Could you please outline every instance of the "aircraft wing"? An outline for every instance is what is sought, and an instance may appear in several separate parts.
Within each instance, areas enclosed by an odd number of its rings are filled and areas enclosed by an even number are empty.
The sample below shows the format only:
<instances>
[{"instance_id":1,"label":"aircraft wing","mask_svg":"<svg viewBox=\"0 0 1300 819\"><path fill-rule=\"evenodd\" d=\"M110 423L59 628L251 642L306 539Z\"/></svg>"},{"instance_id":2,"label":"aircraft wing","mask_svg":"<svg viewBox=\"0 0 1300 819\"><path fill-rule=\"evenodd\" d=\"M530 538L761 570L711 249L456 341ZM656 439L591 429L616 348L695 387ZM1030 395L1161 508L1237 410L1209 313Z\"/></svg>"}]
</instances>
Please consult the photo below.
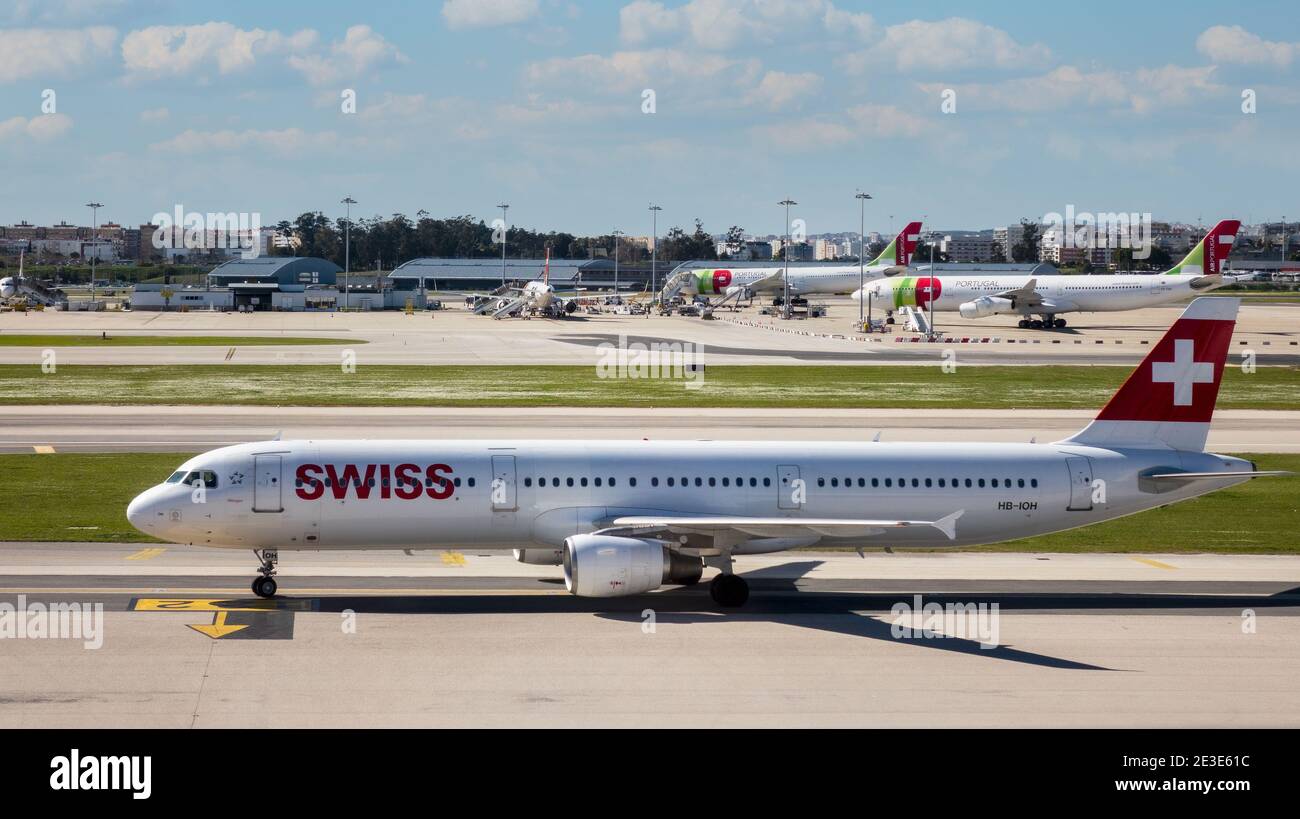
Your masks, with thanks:
<instances>
[{"instance_id":1,"label":"aircraft wing","mask_svg":"<svg viewBox=\"0 0 1300 819\"><path fill-rule=\"evenodd\" d=\"M1037 279L1030 279L1020 288L995 294L995 297L1011 300L1017 308L1036 308L1043 305L1043 300L1036 290Z\"/></svg>"},{"instance_id":2,"label":"aircraft wing","mask_svg":"<svg viewBox=\"0 0 1300 819\"><path fill-rule=\"evenodd\" d=\"M965 511L960 510L935 521L912 520L856 519L776 517L690 516L684 515L642 516L624 516L613 519L611 526L598 532L605 535L624 532L630 535L666 534L678 535L693 534L730 536L735 539L795 537L859 537L879 535L887 530L912 527L931 527L943 532L950 540L956 537L955 524Z\"/></svg>"}]
</instances>

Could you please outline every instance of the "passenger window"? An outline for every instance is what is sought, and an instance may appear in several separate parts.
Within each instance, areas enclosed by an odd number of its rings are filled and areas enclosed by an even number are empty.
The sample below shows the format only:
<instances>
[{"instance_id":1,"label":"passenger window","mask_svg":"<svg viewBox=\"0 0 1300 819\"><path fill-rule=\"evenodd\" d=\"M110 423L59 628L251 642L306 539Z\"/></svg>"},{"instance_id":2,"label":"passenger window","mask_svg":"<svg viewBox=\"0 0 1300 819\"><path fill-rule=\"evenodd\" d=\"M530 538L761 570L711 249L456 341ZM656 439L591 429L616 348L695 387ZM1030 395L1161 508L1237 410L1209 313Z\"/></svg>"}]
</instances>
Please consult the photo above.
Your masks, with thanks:
<instances>
[{"instance_id":1,"label":"passenger window","mask_svg":"<svg viewBox=\"0 0 1300 819\"><path fill-rule=\"evenodd\" d=\"M467 481L469 487L474 487L475 485L476 480L474 477L470 477Z\"/></svg>"},{"instance_id":2,"label":"passenger window","mask_svg":"<svg viewBox=\"0 0 1300 819\"><path fill-rule=\"evenodd\" d=\"M978 484L979 488L984 488L985 486L985 479L981 478L979 479L978 480Z\"/></svg>"},{"instance_id":3,"label":"passenger window","mask_svg":"<svg viewBox=\"0 0 1300 819\"><path fill-rule=\"evenodd\" d=\"M767 477L763 478L763 483L764 487L770 487L771 483L771 479Z\"/></svg>"},{"instance_id":4,"label":"passenger window","mask_svg":"<svg viewBox=\"0 0 1300 819\"><path fill-rule=\"evenodd\" d=\"M585 488L588 484L588 479L585 477L581 477L580 480L580 485Z\"/></svg>"},{"instance_id":5,"label":"passenger window","mask_svg":"<svg viewBox=\"0 0 1300 819\"><path fill-rule=\"evenodd\" d=\"M651 478L651 486L654 487L658 487L659 483L659 478L658 480L657 476Z\"/></svg>"},{"instance_id":6,"label":"passenger window","mask_svg":"<svg viewBox=\"0 0 1300 819\"><path fill-rule=\"evenodd\" d=\"M730 479L727 477L723 477L722 480L722 486L725 487L729 487L730 483Z\"/></svg>"},{"instance_id":7,"label":"passenger window","mask_svg":"<svg viewBox=\"0 0 1300 819\"><path fill-rule=\"evenodd\" d=\"M1023 478L1022 479L1018 479L1017 483L1019 488L1024 488L1025 484L1025 482Z\"/></svg>"},{"instance_id":8,"label":"passenger window","mask_svg":"<svg viewBox=\"0 0 1300 819\"><path fill-rule=\"evenodd\" d=\"M560 480L557 476L552 479L552 487L557 489L560 485Z\"/></svg>"},{"instance_id":9,"label":"passenger window","mask_svg":"<svg viewBox=\"0 0 1300 819\"><path fill-rule=\"evenodd\" d=\"M1035 479L1031 479L1030 484L1031 482L1031 487L1036 488L1038 487L1038 482L1036 478Z\"/></svg>"},{"instance_id":10,"label":"passenger window","mask_svg":"<svg viewBox=\"0 0 1300 819\"><path fill-rule=\"evenodd\" d=\"M574 480L572 477L568 477L567 479L566 477L566 483L568 487L573 487L574 485Z\"/></svg>"},{"instance_id":11,"label":"passenger window","mask_svg":"<svg viewBox=\"0 0 1300 819\"><path fill-rule=\"evenodd\" d=\"M531 487L532 485L532 481L531 477L526 477L524 483L525 487Z\"/></svg>"},{"instance_id":12,"label":"passenger window","mask_svg":"<svg viewBox=\"0 0 1300 819\"><path fill-rule=\"evenodd\" d=\"M695 480L695 486L700 488L703 484L702 480L700 477L696 477Z\"/></svg>"},{"instance_id":13,"label":"passenger window","mask_svg":"<svg viewBox=\"0 0 1300 819\"><path fill-rule=\"evenodd\" d=\"M668 477L667 480L667 485L670 487L674 487L675 483L675 479L672 477Z\"/></svg>"},{"instance_id":14,"label":"passenger window","mask_svg":"<svg viewBox=\"0 0 1300 819\"><path fill-rule=\"evenodd\" d=\"M713 476L708 479L708 484L711 488L716 486L716 480Z\"/></svg>"},{"instance_id":15,"label":"passenger window","mask_svg":"<svg viewBox=\"0 0 1300 819\"><path fill-rule=\"evenodd\" d=\"M818 478L818 479L817 483L819 487L824 487L825 485L825 479L823 478Z\"/></svg>"}]
</instances>

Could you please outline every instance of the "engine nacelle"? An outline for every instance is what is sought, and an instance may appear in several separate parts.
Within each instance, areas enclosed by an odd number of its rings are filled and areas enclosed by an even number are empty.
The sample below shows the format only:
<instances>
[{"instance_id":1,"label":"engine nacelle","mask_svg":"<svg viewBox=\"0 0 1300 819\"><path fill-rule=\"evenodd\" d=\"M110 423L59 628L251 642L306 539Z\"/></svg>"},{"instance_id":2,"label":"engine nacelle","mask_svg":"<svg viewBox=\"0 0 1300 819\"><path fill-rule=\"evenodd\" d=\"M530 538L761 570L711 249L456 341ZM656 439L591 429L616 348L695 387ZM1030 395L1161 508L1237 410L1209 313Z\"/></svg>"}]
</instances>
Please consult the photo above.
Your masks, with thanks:
<instances>
[{"instance_id":1,"label":"engine nacelle","mask_svg":"<svg viewBox=\"0 0 1300 819\"><path fill-rule=\"evenodd\" d=\"M639 594L657 589L665 583L689 584L698 581L702 573L702 560L673 552L655 540L604 535L576 535L565 539L563 549L563 563L566 588L577 597L613 597Z\"/></svg>"},{"instance_id":2,"label":"engine nacelle","mask_svg":"<svg viewBox=\"0 0 1300 819\"><path fill-rule=\"evenodd\" d=\"M563 561L563 553L561 549L541 548L531 548L527 549L513 549L514 559L522 563L533 565L547 565L554 566L561 565Z\"/></svg>"},{"instance_id":3,"label":"engine nacelle","mask_svg":"<svg viewBox=\"0 0 1300 819\"><path fill-rule=\"evenodd\" d=\"M959 306L959 313L964 318L970 319L981 318L1001 313L1014 312L1014 303L1009 299L991 296L982 296L972 301L964 303Z\"/></svg>"},{"instance_id":4,"label":"engine nacelle","mask_svg":"<svg viewBox=\"0 0 1300 819\"><path fill-rule=\"evenodd\" d=\"M579 306L577 301L571 299L563 302L563 306L562 309L565 314L570 315L576 312Z\"/></svg>"}]
</instances>

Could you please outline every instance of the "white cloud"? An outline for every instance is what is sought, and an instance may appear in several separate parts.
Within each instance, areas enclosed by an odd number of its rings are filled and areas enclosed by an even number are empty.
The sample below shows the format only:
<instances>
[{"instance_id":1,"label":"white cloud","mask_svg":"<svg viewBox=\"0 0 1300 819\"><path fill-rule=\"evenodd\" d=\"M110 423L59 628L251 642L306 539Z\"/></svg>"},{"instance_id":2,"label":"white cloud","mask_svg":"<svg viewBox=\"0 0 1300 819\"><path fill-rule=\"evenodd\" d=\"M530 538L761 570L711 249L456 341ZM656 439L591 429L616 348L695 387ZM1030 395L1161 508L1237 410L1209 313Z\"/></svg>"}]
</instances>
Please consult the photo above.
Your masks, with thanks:
<instances>
[{"instance_id":1,"label":"white cloud","mask_svg":"<svg viewBox=\"0 0 1300 819\"><path fill-rule=\"evenodd\" d=\"M950 18L939 21L916 20L887 27L880 38L867 50L846 55L839 62L848 73L861 74L871 65L884 60L892 60L898 71L947 71L976 68L1013 69L1045 65L1051 58L1051 51L1041 44L1021 45L1005 31L976 21L963 18Z\"/></svg>"},{"instance_id":2,"label":"white cloud","mask_svg":"<svg viewBox=\"0 0 1300 819\"><path fill-rule=\"evenodd\" d=\"M682 26L682 16L680 11L666 8L663 3L646 0L636 0L620 9L620 37L623 42L630 45L640 45L654 38L677 31Z\"/></svg>"},{"instance_id":3,"label":"white cloud","mask_svg":"<svg viewBox=\"0 0 1300 819\"><path fill-rule=\"evenodd\" d=\"M289 65L300 72L313 84L318 85L352 79L377 66L409 62L408 58L383 37L365 25L355 25L348 28L343 40L331 43L328 54L290 55L287 60Z\"/></svg>"},{"instance_id":4,"label":"white cloud","mask_svg":"<svg viewBox=\"0 0 1300 819\"><path fill-rule=\"evenodd\" d=\"M269 151L281 154L297 154L306 151L335 147L339 142L337 134L330 132L317 132L309 133L297 127L278 130L231 130L207 131L187 130L174 137L150 145L150 150L182 154L204 154L216 152Z\"/></svg>"},{"instance_id":5,"label":"white cloud","mask_svg":"<svg viewBox=\"0 0 1300 819\"><path fill-rule=\"evenodd\" d=\"M920 84L921 89L938 101L942 92L950 87L955 91L957 110L997 110L1019 112L1046 111L1077 107L1127 109L1143 114L1158 106L1176 106L1222 91L1222 86L1213 82L1214 66L1191 68L1169 65L1160 68L1144 68L1131 72L1105 71L1085 72L1074 66L1061 66L1045 74L993 83L948 86L938 83Z\"/></svg>"},{"instance_id":6,"label":"white cloud","mask_svg":"<svg viewBox=\"0 0 1300 819\"><path fill-rule=\"evenodd\" d=\"M869 139L889 139L912 138L924 135L926 128L924 120L894 106L865 104L849 108L843 118L813 118L795 123L784 123L760 126L754 129L754 133L761 140L783 150L812 152L838 147L851 142Z\"/></svg>"},{"instance_id":7,"label":"white cloud","mask_svg":"<svg viewBox=\"0 0 1300 819\"><path fill-rule=\"evenodd\" d=\"M748 101L764 105L774 110L789 108L792 102L797 108L802 100L821 87L822 79L819 75L809 72L794 74L777 71L767 71L759 83L747 96Z\"/></svg>"},{"instance_id":8,"label":"white cloud","mask_svg":"<svg viewBox=\"0 0 1300 819\"><path fill-rule=\"evenodd\" d=\"M158 108L142 111L140 115L141 120L147 122L158 122L163 121L169 118L170 112L168 108L164 106Z\"/></svg>"},{"instance_id":9,"label":"white cloud","mask_svg":"<svg viewBox=\"0 0 1300 819\"><path fill-rule=\"evenodd\" d=\"M846 33L850 35L855 39L865 42L879 36L879 31L874 19L868 12L849 12L838 9L829 3L822 20L825 28L833 34Z\"/></svg>"},{"instance_id":10,"label":"white cloud","mask_svg":"<svg viewBox=\"0 0 1300 819\"><path fill-rule=\"evenodd\" d=\"M304 52L316 44L318 35L314 30L304 29L289 35L261 29L244 30L225 22L208 22L203 24L184 26L153 26L128 33L122 43L122 54L126 69L136 75L182 74L215 67L220 74L228 74L252 68L259 58Z\"/></svg>"},{"instance_id":11,"label":"white cloud","mask_svg":"<svg viewBox=\"0 0 1300 819\"><path fill-rule=\"evenodd\" d=\"M518 24L536 16L540 10L539 0L447 0L443 4L441 13L448 26L453 29L476 28Z\"/></svg>"},{"instance_id":12,"label":"white cloud","mask_svg":"<svg viewBox=\"0 0 1300 819\"><path fill-rule=\"evenodd\" d=\"M1238 25L1230 26L1217 25L1206 30L1197 38L1196 45L1198 51L1216 62L1247 65L1271 65L1281 68L1287 67L1300 51L1300 44L1284 42L1268 41Z\"/></svg>"},{"instance_id":13,"label":"white cloud","mask_svg":"<svg viewBox=\"0 0 1300 819\"><path fill-rule=\"evenodd\" d=\"M702 54L672 49L645 50L616 52L608 56L591 54L568 58L555 58L531 64L525 68L525 80L535 84L565 85L570 87L610 92L630 92L650 88L660 91L677 83L688 83L697 90L702 83L723 82L742 86L752 83L759 71L758 61L753 59L734 59L714 54Z\"/></svg>"},{"instance_id":14,"label":"white cloud","mask_svg":"<svg viewBox=\"0 0 1300 819\"><path fill-rule=\"evenodd\" d=\"M25 138L38 142L45 142L61 136L71 128L73 122L72 118L64 114L42 114L28 119L19 115L0 122L0 143Z\"/></svg>"},{"instance_id":15,"label":"white cloud","mask_svg":"<svg viewBox=\"0 0 1300 819\"><path fill-rule=\"evenodd\" d=\"M8 83L26 79L69 75L99 60L110 56L117 39L117 31L105 25L78 29L33 28L0 30L0 83Z\"/></svg>"},{"instance_id":16,"label":"white cloud","mask_svg":"<svg viewBox=\"0 0 1300 819\"><path fill-rule=\"evenodd\" d=\"M668 8L662 3L651 0L637 0L620 10L620 37L625 44L638 45L669 35L684 34L692 44L710 49L725 50L741 45L768 44L775 42L782 34L789 34L823 18L831 5L825 0L694 0L676 8Z\"/></svg>"}]
</instances>

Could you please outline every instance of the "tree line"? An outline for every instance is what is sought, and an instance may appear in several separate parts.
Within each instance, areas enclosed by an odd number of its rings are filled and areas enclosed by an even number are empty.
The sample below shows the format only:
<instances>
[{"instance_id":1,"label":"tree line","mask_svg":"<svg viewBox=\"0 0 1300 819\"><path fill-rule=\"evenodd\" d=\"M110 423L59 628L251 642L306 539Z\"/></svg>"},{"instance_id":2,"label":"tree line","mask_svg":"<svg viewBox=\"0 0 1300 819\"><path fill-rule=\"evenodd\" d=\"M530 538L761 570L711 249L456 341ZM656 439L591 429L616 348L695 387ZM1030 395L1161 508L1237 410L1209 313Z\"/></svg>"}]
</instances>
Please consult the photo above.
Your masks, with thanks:
<instances>
[{"instance_id":1,"label":"tree line","mask_svg":"<svg viewBox=\"0 0 1300 819\"><path fill-rule=\"evenodd\" d=\"M279 236L296 239L296 246L272 247L272 256L308 256L326 258L344 267L346 255L353 270L389 269L418 257L464 258L491 258L501 256L500 231L481 219L466 215L438 219L421 210L413 221L403 214L354 219L349 229L345 218L332 219L319 212L302 213L296 219L280 221L275 227ZM506 232L506 255L511 258L542 258L548 246L553 259L614 258L616 237L618 258L623 263L650 261L651 249L622 235L577 236L566 232L542 232L512 225ZM690 234L680 227L672 227L659 242L659 260L717 259L714 240L697 218Z\"/></svg>"}]
</instances>

